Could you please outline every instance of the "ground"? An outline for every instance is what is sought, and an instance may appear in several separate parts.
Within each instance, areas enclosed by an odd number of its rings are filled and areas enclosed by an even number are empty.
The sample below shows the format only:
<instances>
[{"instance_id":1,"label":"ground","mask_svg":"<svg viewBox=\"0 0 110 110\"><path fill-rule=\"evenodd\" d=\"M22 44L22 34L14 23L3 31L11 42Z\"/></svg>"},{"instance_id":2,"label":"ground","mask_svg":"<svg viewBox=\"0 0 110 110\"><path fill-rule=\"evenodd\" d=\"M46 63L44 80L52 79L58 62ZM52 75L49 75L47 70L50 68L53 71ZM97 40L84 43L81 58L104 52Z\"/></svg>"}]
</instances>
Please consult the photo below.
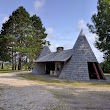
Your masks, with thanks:
<instances>
[{"instance_id":1,"label":"ground","mask_svg":"<svg viewBox=\"0 0 110 110\"><path fill-rule=\"evenodd\" d=\"M0 74L0 110L110 110L110 85L92 85L89 86L85 85L65 85L55 84L41 83L24 79L25 78L17 77L16 74L18 73L8 73L4 74Z\"/></svg>"}]
</instances>

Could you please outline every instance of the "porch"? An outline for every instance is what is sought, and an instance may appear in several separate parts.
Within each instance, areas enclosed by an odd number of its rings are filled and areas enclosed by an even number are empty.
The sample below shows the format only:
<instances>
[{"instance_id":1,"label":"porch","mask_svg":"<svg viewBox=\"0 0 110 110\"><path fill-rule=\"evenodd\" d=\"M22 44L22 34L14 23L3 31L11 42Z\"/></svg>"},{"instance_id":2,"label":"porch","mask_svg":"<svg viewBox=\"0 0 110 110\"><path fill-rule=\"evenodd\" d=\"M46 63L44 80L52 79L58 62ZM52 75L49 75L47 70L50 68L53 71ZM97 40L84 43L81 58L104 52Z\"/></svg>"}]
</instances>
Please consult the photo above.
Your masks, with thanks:
<instances>
[{"instance_id":1,"label":"porch","mask_svg":"<svg viewBox=\"0 0 110 110\"><path fill-rule=\"evenodd\" d=\"M46 62L45 65L45 74L48 74L54 76L59 76L61 72L63 67L64 67L64 62Z\"/></svg>"}]
</instances>

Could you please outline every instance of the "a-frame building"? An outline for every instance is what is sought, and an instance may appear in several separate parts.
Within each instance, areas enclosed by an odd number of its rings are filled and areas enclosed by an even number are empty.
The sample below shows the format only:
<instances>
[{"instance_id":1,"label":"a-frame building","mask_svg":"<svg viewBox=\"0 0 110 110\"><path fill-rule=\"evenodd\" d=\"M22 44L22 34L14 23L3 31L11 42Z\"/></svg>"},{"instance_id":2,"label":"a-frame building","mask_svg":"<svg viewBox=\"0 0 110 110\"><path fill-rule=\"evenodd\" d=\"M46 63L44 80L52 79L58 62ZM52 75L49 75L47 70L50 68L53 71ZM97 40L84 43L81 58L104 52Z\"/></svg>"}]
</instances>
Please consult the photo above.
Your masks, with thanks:
<instances>
[{"instance_id":1,"label":"a-frame building","mask_svg":"<svg viewBox=\"0 0 110 110\"><path fill-rule=\"evenodd\" d=\"M43 47L46 48L48 50L46 54L41 57L40 57L35 61L37 66L34 68L36 68L36 74L39 73L44 74L49 73L51 75L55 75L59 77L60 78L70 80L82 80L99 79L105 79L105 77L95 56L85 36L83 32L83 30L82 29L77 40L73 48L74 49L67 50L63 50L63 48L61 47L59 47L57 52L50 52L47 48L49 47ZM41 52L41 54L43 53L45 52ZM48 68L48 72L46 72L47 70ZM35 72L35 71L33 72L34 74Z\"/></svg>"},{"instance_id":2,"label":"a-frame building","mask_svg":"<svg viewBox=\"0 0 110 110\"><path fill-rule=\"evenodd\" d=\"M62 70L61 75L60 73L60 78L70 79L75 80L73 79L78 80L82 80L97 79L105 79L105 78L102 71L94 54L85 36L83 32L83 31L82 29L77 40L73 48L73 53L71 59L67 62Z\"/></svg>"}]
</instances>

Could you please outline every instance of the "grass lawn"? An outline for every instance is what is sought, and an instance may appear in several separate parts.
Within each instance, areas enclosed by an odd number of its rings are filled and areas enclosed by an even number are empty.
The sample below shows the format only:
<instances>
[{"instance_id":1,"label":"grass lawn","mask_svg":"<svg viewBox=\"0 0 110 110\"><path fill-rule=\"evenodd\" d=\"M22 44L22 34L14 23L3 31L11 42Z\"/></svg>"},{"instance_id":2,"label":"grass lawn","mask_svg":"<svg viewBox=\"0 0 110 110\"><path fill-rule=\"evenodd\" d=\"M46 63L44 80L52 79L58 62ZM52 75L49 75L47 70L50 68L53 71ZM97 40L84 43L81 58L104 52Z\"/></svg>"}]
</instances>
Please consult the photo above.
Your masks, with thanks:
<instances>
[{"instance_id":1,"label":"grass lawn","mask_svg":"<svg viewBox=\"0 0 110 110\"><path fill-rule=\"evenodd\" d=\"M105 75L109 75L110 77L110 73L104 73Z\"/></svg>"},{"instance_id":2,"label":"grass lawn","mask_svg":"<svg viewBox=\"0 0 110 110\"><path fill-rule=\"evenodd\" d=\"M2 69L4 70L0 69L0 74L5 73L9 73L16 72L25 71L23 70L14 70L8 69L9 70L5 69Z\"/></svg>"},{"instance_id":3,"label":"grass lawn","mask_svg":"<svg viewBox=\"0 0 110 110\"><path fill-rule=\"evenodd\" d=\"M35 81L41 83L54 84L68 85L72 86L70 85L83 86L89 86L87 85L96 86L110 86L110 82L102 81L69 81L63 80L57 79L59 80L46 78L36 75L30 74L17 74L18 77L22 77L29 80Z\"/></svg>"}]
</instances>

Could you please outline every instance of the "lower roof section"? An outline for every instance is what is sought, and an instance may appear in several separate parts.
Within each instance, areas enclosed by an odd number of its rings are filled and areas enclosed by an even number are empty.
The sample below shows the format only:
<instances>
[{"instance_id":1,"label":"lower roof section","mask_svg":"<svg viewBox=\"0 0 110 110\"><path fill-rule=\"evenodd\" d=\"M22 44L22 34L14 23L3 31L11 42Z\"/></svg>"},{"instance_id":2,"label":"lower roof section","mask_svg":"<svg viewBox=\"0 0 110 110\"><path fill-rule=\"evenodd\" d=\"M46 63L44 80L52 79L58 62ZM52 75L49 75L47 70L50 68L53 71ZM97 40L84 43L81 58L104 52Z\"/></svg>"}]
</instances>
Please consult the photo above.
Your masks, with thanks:
<instances>
[{"instance_id":1,"label":"lower roof section","mask_svg":"<svg viewBox=\"0 0 110 110\"><path fill-rule=\"evenodd\" d=\"M34 61L36 62L40 62L38 63L45 62L58 62L56 61L64 62L68 60L72 55L73 51L73 49L68 49L70 50L65 50L61 52L52 52L49 54L41 58L39 58L36 60Z\"/></svg>"}]
</instances>

